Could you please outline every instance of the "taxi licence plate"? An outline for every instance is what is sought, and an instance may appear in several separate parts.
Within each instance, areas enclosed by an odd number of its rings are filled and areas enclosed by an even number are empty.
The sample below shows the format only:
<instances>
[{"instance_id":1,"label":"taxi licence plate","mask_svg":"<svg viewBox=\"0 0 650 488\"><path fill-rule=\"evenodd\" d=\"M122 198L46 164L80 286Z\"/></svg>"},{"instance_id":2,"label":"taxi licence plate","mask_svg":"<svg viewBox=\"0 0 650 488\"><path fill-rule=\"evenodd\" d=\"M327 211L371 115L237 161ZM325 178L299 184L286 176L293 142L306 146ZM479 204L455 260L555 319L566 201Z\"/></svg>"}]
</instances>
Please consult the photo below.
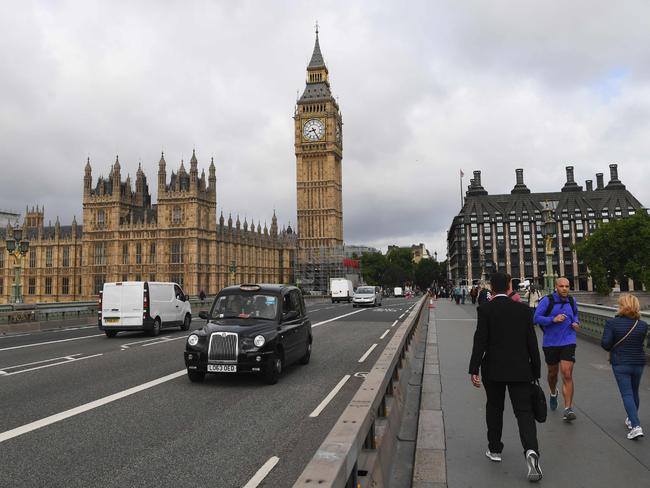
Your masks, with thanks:
<instances>
[{"instance_id":1,"label":"taxi licence plate","mask_svg":"<svg viewBox=\"0 0 650 488\"><path fill-rule=\"evenodd\" d=\"M235 365L210 365L210 363L207 367L208 372L228 373L232 373L237 372L237 366Z\"/></svg>"}]
</instances>

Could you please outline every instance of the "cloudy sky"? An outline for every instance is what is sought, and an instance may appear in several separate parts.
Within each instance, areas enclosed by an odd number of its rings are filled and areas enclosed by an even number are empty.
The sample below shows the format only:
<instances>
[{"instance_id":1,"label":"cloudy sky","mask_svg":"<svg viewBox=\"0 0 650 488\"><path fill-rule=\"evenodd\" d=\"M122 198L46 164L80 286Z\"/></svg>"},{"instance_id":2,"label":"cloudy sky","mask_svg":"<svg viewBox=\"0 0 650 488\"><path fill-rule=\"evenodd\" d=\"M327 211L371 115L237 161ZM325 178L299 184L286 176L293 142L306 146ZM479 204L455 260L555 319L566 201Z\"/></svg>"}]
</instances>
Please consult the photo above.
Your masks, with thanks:
<instances>
[{"instance_id":1,"label":"cloudy sky","mask_svg":"<svg viewBox=\"0 0 650 488\"><path fill-rule=\"evenodd\" d=\"M321 47L344 118L344 229L346 243L375 245L424 243L444 257L446 230L460 206L459 169L465 171L465 188L472 170L481 169L484 187L492 194L509 192L515 184L515 168L524 168L525 180L531 191L559 191L565 179L565 165L573 165L579 183L602 171L608 181L610 163L619 163L619 177L645 206L650 200L650 4L646 1L573 0L569 2L507 1L266 1L40 1L0 2L0 209L23 212L26 205L45 205L45 221L81 219L83 167L90 156L94 178L107 174L117 154L124 174L134 175L141 162L156 200L157 163L163 150L170 172L196 149L200 170L214 157L218 173L218 210L268 222L275 207L281 225L296 222L295 167L292 117L297 94L304 89L305 71L313 49L315 21L319 22Z\"/></svg>"}]
</instances>

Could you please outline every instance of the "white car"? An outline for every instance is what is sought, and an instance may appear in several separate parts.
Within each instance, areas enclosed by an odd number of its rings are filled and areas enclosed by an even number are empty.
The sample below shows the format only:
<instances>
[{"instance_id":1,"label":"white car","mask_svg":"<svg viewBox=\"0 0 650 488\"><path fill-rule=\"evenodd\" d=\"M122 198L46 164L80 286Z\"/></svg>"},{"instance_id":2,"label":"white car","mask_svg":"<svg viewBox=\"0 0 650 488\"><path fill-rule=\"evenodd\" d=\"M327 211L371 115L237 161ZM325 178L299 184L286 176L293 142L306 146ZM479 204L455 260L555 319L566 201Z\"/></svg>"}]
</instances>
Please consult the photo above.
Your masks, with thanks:
<instances>
[{"instance_id":1,"label":"white car","mask_svg":"<svg viewBox=\"0 0 650 488\"><path fill-rule=\"evenodd\" d=\"M99 329L105 332L107 337L113 337L120 331L147 331L150 335L157 336L163 327L180 326L182 330L189 330L191 322L191 306L189 300L178 284L161 282L128 282L105 283L99 299L98 322Z\"/></svg>"},{"instance_id":2,"label":"white car","mask_svg":"<svg viewBox=\"0 0 650 488\"><path fill-rule=\"evenodd\" d=\"M353 306L354 307L365 305L370 306L380 306L382 302L382 296L381 289L376 286L360 286L356 290L352 300Z\"/></svg>"}]
</instances>

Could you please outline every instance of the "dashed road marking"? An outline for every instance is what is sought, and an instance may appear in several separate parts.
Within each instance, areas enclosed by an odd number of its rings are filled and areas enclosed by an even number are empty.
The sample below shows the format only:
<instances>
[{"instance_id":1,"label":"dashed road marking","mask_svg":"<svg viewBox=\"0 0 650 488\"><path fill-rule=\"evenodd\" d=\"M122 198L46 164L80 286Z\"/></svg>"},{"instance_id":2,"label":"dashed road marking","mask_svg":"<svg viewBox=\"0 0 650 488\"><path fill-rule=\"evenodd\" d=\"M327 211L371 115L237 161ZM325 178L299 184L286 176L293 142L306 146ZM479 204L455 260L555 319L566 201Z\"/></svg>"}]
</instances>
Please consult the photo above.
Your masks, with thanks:
<instances>
[{"instance_id":1,"label":"dashed road marking","mask_svg":"<svg viewBox=\"0 0 650 488\"><path fill-rule=\"evenodd\" d=\"M255 488L259 485L275 466L279 461L279 457L273 456L268 460L246 484L243 488Z\"/></svg>"},{"instance_id":2,"label":"dashed road marking","mask_svg":"<svg viewBox=\"0 0 650 488\"><path fill-rule=\"evenodd\" d=\"M92 335L66 339L34 343L17 346L8 347L0 349L0 351L12 350L30 347L34 347L44 345L58 343L71 341L91 338L100 336L104 336L104 334L96 334Z\"/></svg>"},{"instance_id":3,"label":"dashed road marking","mask_svg":"<svg viewBox=\"0 0 650 488\"><path fill-rule=\"evenodd\" d=\"M317 417L321 413L334 397L351 377L350 375L345 375L341 380L325 398L316 408L312 413L310 413L309 417Z\"/></svg>"},{"instance_id":4,"label":"dashed road marking","mask_svg":"<svg viewBox=\"0 0 650 488\"><path fill-rule=\"evenodd\" d=\"M364 354L358 361L360 363L364 362L367 358L377 346L377 344L373 344Z\"/></svg>"}]
</instances>

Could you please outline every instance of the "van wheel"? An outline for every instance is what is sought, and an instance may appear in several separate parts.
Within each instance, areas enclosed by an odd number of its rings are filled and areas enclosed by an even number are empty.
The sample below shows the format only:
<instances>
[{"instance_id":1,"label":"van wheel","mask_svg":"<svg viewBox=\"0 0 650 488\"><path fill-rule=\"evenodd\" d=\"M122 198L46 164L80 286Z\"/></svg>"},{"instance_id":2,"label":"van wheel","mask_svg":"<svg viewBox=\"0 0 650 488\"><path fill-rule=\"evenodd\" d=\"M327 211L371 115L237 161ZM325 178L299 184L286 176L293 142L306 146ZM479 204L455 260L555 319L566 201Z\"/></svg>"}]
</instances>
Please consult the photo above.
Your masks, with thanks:
<instances>
[{"instance_id":1,"label":"van wheel","mask_svg":"<svg viewBox=\"0 0 650 488\"><path fill-rule=\"evenodd\" d=\"M299 361L301 365L306 365L309 363L311 354L312 346L312 342L311 338L308 338L308 342L307 342L305 354L301 357Z\"/></svg>"},{"instance_id":2,"label":"van wheel","mask_svg":"<svg viewBox=\"0 0 650 488\"><path fill-rule=\"evenodd\" d=\"M277 383L282 372L282 358L280 354L276 351L271 355L269 356L268 360L263 372L264 381L268 384L272 385Z\"/></svg>"},{"instance_id":3,"label":"van wheel","mask_svg":"<svg viewBox=\"0 0 650 488\"><path fill-rule=\"evenodd\" d=\"M161 326L161 322L159 318L156 318L154 322L153 328L151 330L149 334L154 337L159 335L160 334Z\"/></svg>"},{"instance_id":4,"label":"van wheel","mask_svg":"<svg viewBox=\"0 0 650 488\"><path fill-rule=\"evenodd\" d=\"M191 321L191 316L188 314L186 314L184 318L183 324L181 326L181 330L182 330L186 331L190 329Z\"/></svg>"},{"instance_id":5,"label":"van wheel","mask_svg":"<svg viewBox=\"0 0 650 488\"><path fill-rule=\"evenodd\" d=\"M187 373L191 382L193 382L198 383L203 381L205 377L205 373L201 372L193 371L189 371L189 369Z\"/></svg>"},{"instance_id":6,"label":"van wheel","mask_svg":"<svg viewBox=\"0 0 650 488\"><path fill-rule=\"evenodd\" d=\"M117 331L111 330L105 330L105 334L108 338L112 338L116 336L117 335Z\"/></svg>"}]
</instances>

